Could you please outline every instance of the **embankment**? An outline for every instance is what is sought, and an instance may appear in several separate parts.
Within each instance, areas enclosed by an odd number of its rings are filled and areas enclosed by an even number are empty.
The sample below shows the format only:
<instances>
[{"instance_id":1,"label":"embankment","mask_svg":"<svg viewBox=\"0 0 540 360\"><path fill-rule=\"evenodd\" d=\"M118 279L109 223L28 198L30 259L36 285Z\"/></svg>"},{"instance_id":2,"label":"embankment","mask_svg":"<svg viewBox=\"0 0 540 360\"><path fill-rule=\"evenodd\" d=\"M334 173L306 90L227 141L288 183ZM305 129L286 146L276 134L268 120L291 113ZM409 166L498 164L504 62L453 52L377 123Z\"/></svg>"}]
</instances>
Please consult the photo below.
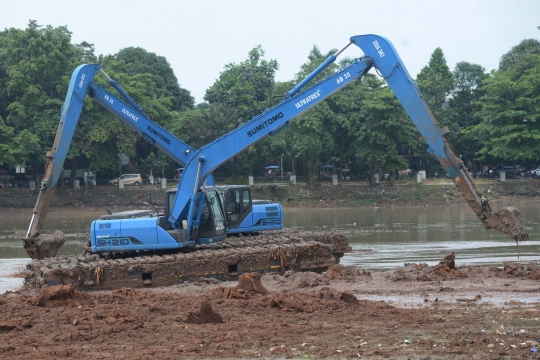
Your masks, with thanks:
<instances>
[{"instance_id":1,"label":"embankment","mask_svg":"<svg viewBox=\"0 0 540 360\"><path fill-rule=\"evenodd\" d=\"M282 203L284 207L337 207L380 206L420 206L424 205L441 206L453 204L465 204L455 186L446 182L426 182L421 185L411 183L366 185L365 183L351 183L334 186L325 184L299 184L295 186L279 185L253 185L253 198L270 200ZM138 207L145 208L150 206L150 197L155 204L163 204L163 190L147 187L133 187L123 190L110 187L98 187L87 190L57 189L51 207ZM479 187L492 203L514 204L540 201L540 180L526 179L503 182L479 182ZM38 192L25 189L0 190L0 208L33 208Z\"/></svg>"}]
</instances>

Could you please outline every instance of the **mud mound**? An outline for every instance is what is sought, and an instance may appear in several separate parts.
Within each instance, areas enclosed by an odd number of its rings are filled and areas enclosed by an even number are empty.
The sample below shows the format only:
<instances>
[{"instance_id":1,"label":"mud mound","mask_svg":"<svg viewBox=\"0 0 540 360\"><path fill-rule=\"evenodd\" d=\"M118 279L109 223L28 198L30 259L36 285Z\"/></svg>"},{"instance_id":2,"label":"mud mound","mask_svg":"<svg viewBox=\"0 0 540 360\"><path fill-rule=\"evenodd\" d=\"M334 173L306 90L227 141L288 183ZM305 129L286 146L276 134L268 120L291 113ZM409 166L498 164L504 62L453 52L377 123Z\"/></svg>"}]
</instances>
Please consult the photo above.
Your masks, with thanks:
<instances>
[{"instance_id":1,"label":"mud mound","mask_svg":"<svg viewBox=\"0 0 540 360\"><path fill-rule=\"evenodd\" d=\"M248 307L259 307L261 306L282 309L280 310L308 313L328 313L349 306L354 306L359 304L358 299L352 294L343 292L327 291L320 291L312 294L300 293L295 293L288 295L277 295L273 294L267 297L260 299L259 303L250 302Z\"/></svg>"},{"instance_id":2,"label":"mud mound","mask_svg":"<svg viewBox=\"0 0 540 360\"><path fill-rule=\"evenodd\" d=\"M113 295L120 295L126 297L132 297L138 294L137 293L133 288L123 288L121 289L112 291Z\"/></svg>"},{"instance_id":3,"label":"mud mound","mask_svg":"<svg viewBox=\"0 0 540 360\"><path fill-rule=\"evenodd\" d=\"M455 268L455 256L453 252L443 258L437 266L430 266L426 264L406 263L403 268L395 268L392 274L387 275L387 278L394 282L401 281L428 281L451 280L462 279L467 277L467 275Z\"/></svg>"},{"instance_id":4,"label":"mud mound","mask_svg":"<svg viewBox=\"0 0 540 360\"><path fill-rule=\"evenodd\" d=\"M77 306L84 304L93 304L92 296L86 293L75 290L66 285L58 285L56 286L48 287L44 288L40 291L39 295L34 297L29 300L29 303L36 306L47 307Z\"/></svg>"},{"instance_id":5,"label":"mud mound","mask_svg":"<svg viewBox=\"0 0 540 360\"><path fill-rule=\"evenodd\" d=\"M472 281L481 281L485 279L491 278L514 279L521 279L540 280L540 269L538 266L537 262L531 262L526 265L514 262L505 262L502 267L492 266L484 267L486 266L468 265L459 267L459 272L466 275Z\"/></svg>"},{"instance_id":6,"label":"mud mound","mask_svg":"<svg viewBox=\"0 0 540 360\"><path fill-rule=\"evenodd\" d=\"M310 272L303 272L299 273L287 272L285 276L274 275L268 274L264 276L265 281L277 282L289 289L294 289L290 295L270 293L263 285L259 274L255 273L245 274L240 277L237 287L220 287L215 289L208 298L211 301L226 302L228 306L237 307L259 311L263 309L276 308L286 311L304 312L311 313L322 310L326 308L334 308L344 306L344 304L353 305L358 305L358 299L352 294L344 292L326 291L322 291L311 294L299 293L294 290L309 287L316 287L324 284L328 284L328 280L322 275ZM290 293L286 289L283 293Z\"/></svg>"},{"instance_id":7,"label":"mud mound","mask_svg":"<svg viewBox=\"0 0 540 360\"><path fill-rule=\"evenodd\" d=\"M184 321L187 323L196 324L206 324L210 323L215 324L222 323L223 321L221 315L213 310L211 304L205 301L201 305L200 309L195 312L190 312Z\"/></svg>"},{"instance_id":8,"label":"mud mound","mask_svg":"<svg viewBox=\"0 0 540 360\"><path fill-rule=\"evenodd\" d=\"M451 269L455 269L455 256L454 252L452 252L444 257L439 263L438 265L445 267L447 267Z\"/></svg>"},{"instance_id":9,"label":"mud mound","mask_svg":"<svg viewBox=\"0 0 540 360\"><path fill-rule=\"evenodd\" d=\"M343 292L345 293L340 293L340 300L344 301L346 303L353 305L359 305L359 301L353 294L347 293Z\"/></svg>"},{"instance_id":10,"label":"mud mound","mask_svg":"<svg viewBox=\"0 0 540 360\"><path fill-rule=\"evenodd\" d=\"M262 284L260 274L256 273L245 273L240 276L238 284L236 287L229 287L221 286L213 290L209 297L210 300L246 299L250 299L255 295L260 295L264 296L270 293Z\"/></svg>"},{"instance_id":11,"label":"mud mound","mask_svg":"<svg viewBox=\"0 0 540 360\"><path fill-rule=\"evenodd\" d=\"M245 291L249 293L253 292L258 293L262 295L266 295L270 292L262 285L260 274L256 273L247 273L240 275L238 284L237 288Z\"/></svg>"},{"instance_id":12,"label":"mud mound","mask_svg":"<svg viewBox=\"0 0 540 360\"><path fill-rule=\"evenodd\" d=\"M300 289L308 289L322 286L326 286L330 284L328 277L314 272L295 272L289 271L283 276L273 273L265 274L262 278L264 284L272 290L285 292L292 291L296 291Z\"/></svg>"},{"instance_id":13,"label":"mud mound","mask_svg":"<svg viewBox=\"0 0 540 360\"><path fill-rule=\"evenodd\" d=\"M497 277L506 278L527 278L533 280L540 280L540 268L538 268L538 264L535 262L530 262L525 267L522 263L509 262L505 262L502 269L494 267L490 267L490 272Z\"/></svg>"},{"instance_id":14,"label":"mud mound","mask_svg":"<svg viewBox=\"0 0 540 360\"><path fill-rule=\"evenodd\" d=\"M301 272L299 273L295 273L291 278L291 290L306 288L311 288L328 284L328 280L322 275L316 273L306 272Z\"/></svg>"},{"instance_id":15,"label":"mud mound","mask_svg":"<svg viewBox=\"0 0 540 360\"><path fill-rule=\"evenodd\" d=\"M434 266L430 266L426 264L419 264L414 263L410 264L406 264L403 268L397 268L386 277L394 282L401 281L428 281L451 280L462 279L467 277L468 275L456 269L452 269L446 266L440 265Z\"/></svg>"},{"instance_id":16,"label":"mud mound","mask_svg":"<svg viewBox=\"0 0 540 360\"><path fill-rule=\"evenodd\" d=\"M239 299L249 299L250 295L246 291L239 289L235 287L219 287L212 291L209 297L210 300L218 300Z\"/></svg>"},{"instance_id":17,"label":"mud mound","mask_svg":"<svg viewBox=\"0 0 540 360\"><path fill-rule=\"evenodd\" d=\"M371 277L371 272L364 269L363 268L361 273L357 268L346 268L342 265L338 264L329 268L324 274L327 278L334 279L339 279L348 281L355 282L360 278L365 277Z\"/></svg>"}]
</instances>

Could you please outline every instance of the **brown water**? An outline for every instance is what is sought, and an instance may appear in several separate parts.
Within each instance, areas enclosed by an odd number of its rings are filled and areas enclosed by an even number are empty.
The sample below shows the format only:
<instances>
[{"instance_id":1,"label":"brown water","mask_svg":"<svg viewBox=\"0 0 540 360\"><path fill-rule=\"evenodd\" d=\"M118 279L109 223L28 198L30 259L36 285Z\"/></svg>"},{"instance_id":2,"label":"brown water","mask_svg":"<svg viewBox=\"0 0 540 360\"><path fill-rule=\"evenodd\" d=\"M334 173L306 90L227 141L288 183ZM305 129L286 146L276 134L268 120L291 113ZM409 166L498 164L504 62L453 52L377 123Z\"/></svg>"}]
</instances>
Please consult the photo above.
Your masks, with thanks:
<instances>
[{"instance_id":1,"label":"brown water","mask_svg":"<svg viewBox=\"0 0 540 360\"><path fill-rule=\"evenodd\" d=\"M485 230L482 224L467 206L454 206L450 207L375 207L356 209L315 209L287 211L286 226L324 231L339 229L349 237L353 251L342 259L342 264L374 270L378 270L401 266L407 262L435 264L448 253L455 252L457 265L472 264L492 264L501 265L505 261L517 261L518 248L508 235L492 230ZM530 237L530 241L519 244L520 261L540 260L540 216L535 205L519 205ZM503 206L494 206L495 211Z\"/></svg>"},{"instance_id":2,"label":"brown water","mask_svg":"<svg viewBox=\"0 0 540 360\"><path fill-rule=\"evenodd\" d=\"M507 235L491 230L487 231L469 208L463 206L451 207L370 207L355 209L290 209L285 211L285 227L319 231L340 230L349 237L353 250L342 259L341 264L374 270L378 270L400 266L407 262L435 264L449 252L455 252L457 265L472 264L501 264L505 261L517 261L517 246ZM0 209L0 293L13 283L20 284L21 279L5 279L5 275L14 273L29 261L20 239L26 233L32 210L16 210ZM79 209L75 211L68 209L54 209L47 217L43 232L63 231L68 235L66 245L62 247L61 254L75 254L82 252L82 244L88 240L88 230L91 222L102 215L102 211ZM518 205L530 234L530 240L519 246L520 260L526 262L540 259L540 216L535 205ZM503 206L495 206L495 211Z\"/></svg>"}]
</instances>

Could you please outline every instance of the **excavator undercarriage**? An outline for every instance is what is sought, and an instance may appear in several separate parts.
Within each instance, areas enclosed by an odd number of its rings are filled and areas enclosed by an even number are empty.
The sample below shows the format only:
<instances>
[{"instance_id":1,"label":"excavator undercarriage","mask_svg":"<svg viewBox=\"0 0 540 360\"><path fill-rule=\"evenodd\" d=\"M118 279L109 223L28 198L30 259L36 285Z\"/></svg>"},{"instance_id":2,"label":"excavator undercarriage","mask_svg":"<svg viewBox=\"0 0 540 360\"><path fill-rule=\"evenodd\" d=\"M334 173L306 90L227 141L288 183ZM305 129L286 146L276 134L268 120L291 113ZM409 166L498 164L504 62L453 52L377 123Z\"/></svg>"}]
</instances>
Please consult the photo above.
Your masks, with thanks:
<instances>
[{"instance_id":1,"label":"excavator undercarriage","mask_svg":"<svg viewBox=\"0 0 540 360\"><path fill-rule=\"evenodd\" d=\"M75 257L67 256L32 261L26 266L25 286L39 288L59 284L64 284L81 289L96 290L126 287L161 286L168 286L187 281L193 281L203 278L214 278L222 280L234 280L244 272L258 272L262 273L273 272L283 273L288 270L299 271L324 271L329 267L338 263L345 252L351 251L347 238L341 234L289 231L270 231L257 236L230 237L226 240L218 243L193 246L177 253L137 253L133 252L98 254L87 254Z\"/></svg>"}]
</instances>

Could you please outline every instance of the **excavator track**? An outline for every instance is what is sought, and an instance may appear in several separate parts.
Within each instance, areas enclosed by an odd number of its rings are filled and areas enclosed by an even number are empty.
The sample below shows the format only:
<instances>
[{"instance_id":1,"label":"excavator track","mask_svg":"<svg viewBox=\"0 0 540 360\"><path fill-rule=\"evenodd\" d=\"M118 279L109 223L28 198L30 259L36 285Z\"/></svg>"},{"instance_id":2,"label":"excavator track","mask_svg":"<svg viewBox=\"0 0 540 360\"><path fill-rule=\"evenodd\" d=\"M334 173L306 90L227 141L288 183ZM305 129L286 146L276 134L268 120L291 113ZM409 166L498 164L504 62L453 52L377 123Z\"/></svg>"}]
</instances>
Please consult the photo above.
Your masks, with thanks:
<instances>
[{"instance_id":1,"label":"excavator track","mask_svg":"<svg viewBox=\"0 0 540 360\"><path fill-rule=\"evenodd\" d=\"M335 233L320 233L285 230L265 233L255 236L231 238L219 243L196 246L177 253L139 253L129 252L106 254L90 254L33 260L26 265L25 286L38 288L60 284L66 284L79 289L96 290L115 289L125 287L143 287L168 286L187 281L194 281L204 278L214 278L222 280L234 280L244 272L284 272L289 270L300 271L324 271L329 267L338 263L345 252L351 251L347 238L343 235Z\"/></svg>"}]
</instances>

